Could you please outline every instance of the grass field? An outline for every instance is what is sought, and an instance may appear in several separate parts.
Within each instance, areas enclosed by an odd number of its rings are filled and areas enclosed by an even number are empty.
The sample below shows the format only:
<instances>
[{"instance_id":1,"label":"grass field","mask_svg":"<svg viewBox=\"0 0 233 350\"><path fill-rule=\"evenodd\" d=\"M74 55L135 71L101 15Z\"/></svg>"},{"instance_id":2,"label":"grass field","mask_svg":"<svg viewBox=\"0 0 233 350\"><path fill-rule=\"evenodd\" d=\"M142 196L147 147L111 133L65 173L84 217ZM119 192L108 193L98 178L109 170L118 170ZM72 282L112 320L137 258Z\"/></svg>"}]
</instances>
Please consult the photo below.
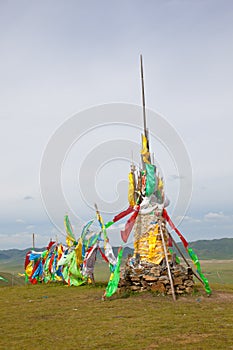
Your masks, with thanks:
<instances>
[{"instance_id":1,"label":"grass field","mask_svg":"<svg viewBox=\"0 0 233 350\"><path fill-rule=\"evenodd\" d=\"M210 283L231 284L233 284L233 260L203 260L202 262L201 260L201 265L204 272Z\"/></svg>"},{"instance_id":2,"label":"grass field","mask_svg":"<svg viewBox=\"0 0 233 350\"><path fill-rule=\"evenodd\" d=\"M233 349L233 276L232 261L206 261L202 263L203 270L209 278L213 292L212 297L207 297L202 287L197 284L198 290L193 295L178 298L175 303L170 296L164 297L151 293L116 295L105 301L100 300L106 285L99 282L96 286L68 287L61 284L39 285L15 285L23 282L15 275L9 286L4 287L1 282L0 295L0 349L91 349L133 349L137 350L150 349ZM96 269L96 276L98 280L107 280L109 273L107 268L97 264ZM12 275L3 274L10 279Z\"/></svg>"},{"instance_id":3,"label":"grass field","mask_svg":"<svg viewBox=\"0 0 233 350\"><path fill-rule=\"evenodd\" d=\"M102 301L101 298L104 288L101 284L95 287L87 286L76 288L55 284L47 285L2 287L0 295L0 308L1 312L0 325L0 349L107 349L196 349L233 349L233 330L232 326L233 314L233 286L214 287L212 297L206 297L202 289L194 295L186 297L181 297L174 303L170 297L159 297L151 293L146 293L127 295L117 295L106 301Z\"/></svg>"}]
</instances>

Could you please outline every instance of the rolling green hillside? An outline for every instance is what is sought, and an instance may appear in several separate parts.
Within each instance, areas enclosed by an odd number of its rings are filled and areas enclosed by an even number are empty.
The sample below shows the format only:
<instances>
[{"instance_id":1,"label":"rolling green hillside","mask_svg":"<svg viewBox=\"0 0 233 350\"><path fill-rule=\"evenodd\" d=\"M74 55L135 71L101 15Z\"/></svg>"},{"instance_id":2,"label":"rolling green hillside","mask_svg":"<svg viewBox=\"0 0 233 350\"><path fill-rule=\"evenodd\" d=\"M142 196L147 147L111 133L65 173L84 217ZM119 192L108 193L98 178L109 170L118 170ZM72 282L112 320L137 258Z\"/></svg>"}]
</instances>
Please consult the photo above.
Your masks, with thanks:
<instances>
[{"instance_id":1,"label":"rolling green hillside","mask_svg":"<svg viewBox=\"0 0 233 350\"><path fill-rule=\"evenodd\" d=\"M189 245L196 253L201 260L218 259L225 260L229 260L233 259L233 238L222 238L224 239L204 240L200 240L195 242L191 242ZM30 249L21 250L15 249L8 250L0 250L0 271L7 272L24 272L24 260L26 254ZM128 255L133 253L132 249L128 247L125 247L123 256L125 259ZM114 246L114 253L117 255L118 248ZM183 250L182 244L178 243L179 247ZM102 259L98 256L97 261ZM46 248L39 249L37 250L42 250Z\"/></svg>"},{"instance_id":2,"label":"rolling green hillside","mask_svg":"<svg viewBox=\"0 0 233 350\"><path fill-rule=\"evenodd\" d=\"M24 272L24 261L26 253L31 249L20 250L16 249L11 249L9 250L0 250L0 271L9 272L13 272L11 271L18 272Z\"/></svg>"},{"instance_id":3,"label":"rolling green hillside","mask_svg":"<svg viewBox=\"0 0 233 350\"><path fill-rule=\"evenodd\" d=\"M218 259L225 260L233 259L233 238L225 238L221 239L205 240L200 240L193 242L189 243L189 247L193 249L201 260ZM179 247L183 249L182 245L183 244L179 243Z\"/></svg>"}]
</instances>

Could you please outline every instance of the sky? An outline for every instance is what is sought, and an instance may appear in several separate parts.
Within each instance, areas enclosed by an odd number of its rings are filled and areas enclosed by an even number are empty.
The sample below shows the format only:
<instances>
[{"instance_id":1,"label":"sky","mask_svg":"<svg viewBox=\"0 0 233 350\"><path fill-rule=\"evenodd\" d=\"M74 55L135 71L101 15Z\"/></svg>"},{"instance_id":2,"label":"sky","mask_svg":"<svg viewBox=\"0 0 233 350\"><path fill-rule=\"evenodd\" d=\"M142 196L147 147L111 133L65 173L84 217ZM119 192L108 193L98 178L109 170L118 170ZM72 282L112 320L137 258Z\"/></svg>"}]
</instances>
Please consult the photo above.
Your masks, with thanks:
<instances>
[{"instance_id":1,"label":"sky","mask_svg":"<svg viewBox=\"0 0 233 350\"><path fill-rule=\"evenodd\" d=\"M123 151L123 142L119 148L119 158L108 160L98 154L116 150L114 141L140 142L140 130L120 125L99 126L85 132L85 111L96 106L110 105L115 116L115 104L135 106L141 106L139 55L143 54L145 80L146 106L164 118L180 137L189 156L192 169L192 194L188 208L182 214L183 221L178 226L189 241L229 237L233 237L233 164L231 155L233 147L232 129L233 123L233 1L200 0L109 1L15 1L1 0L0 5L0 140L1 146L0 249L31 247L33 232L36 236L37 247L45 246L50 238L57 236L59 240L64 241L63 217L59 216L58 222L50 221L48 209L42 199L40 178L41 166L49 143L74 115L80 120L81 138L69 146L62 164L62 189L69 205L59 208L71 216L76 235L80 235L82 223L94 217L91 199L85 200L85 191L94 183L99 195L109 206L109 213L103 210L104 221L109 220L117 197L116 184L125 183L122 189L126 189L127 174L132 156L129 148L127 156ZM171 202L171 215L181 184L182 174L178 174L172 158L172 151L166 153L166 145L162 145L157 134L157 138L151 140L157 159L167 181L167 194ZM88 168L85 163L91 152L104 163ZM109 233L113 244L120 244L120 224ZM123 209L127 204L127 192L121 191ZM81 187L79 173L84 164L86 168ZM53 193L52 179L47 192ZM56 155L60 150L60 145L56 145ZM59 207L59 203L54 200L54 208ZM101 148L104 142L109 142L105 148ZM98 107L94 118L98 118Z\"/></svg>"}]
</instances>

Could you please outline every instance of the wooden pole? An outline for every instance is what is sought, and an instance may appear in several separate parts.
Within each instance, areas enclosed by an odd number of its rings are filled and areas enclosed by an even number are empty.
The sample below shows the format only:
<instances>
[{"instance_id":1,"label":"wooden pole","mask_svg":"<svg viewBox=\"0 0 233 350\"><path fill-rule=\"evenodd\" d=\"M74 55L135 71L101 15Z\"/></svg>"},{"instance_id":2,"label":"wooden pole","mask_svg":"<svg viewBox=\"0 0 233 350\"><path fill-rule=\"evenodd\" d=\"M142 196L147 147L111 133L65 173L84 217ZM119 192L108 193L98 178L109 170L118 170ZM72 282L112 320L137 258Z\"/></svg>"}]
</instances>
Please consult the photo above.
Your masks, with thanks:
<instances>
[{"instance_id":1,"label":"wooden pole","mask_svg":"<svg viewBox=\"0 0 233 350\"><path fill-rule=\"evenodd\" d=\"M32 237L32 246L34 250L35 248L35 235L33 232Z\"/></svg>"},{"instance_id":2,"label":"wooden pole","mask_svg":"<svg viewBox=\"0 0 233 350\"><path fill-rule=\"evenodd\" d=\"M164 238L162 227L160 222L159 222L161 238L162 238L163 247L164 251L166 264L167 266L168 274L170 282L172 293L173 300L176 301L176 297L175 293L174 286L171 273L170 268L169 262L168 260L167 251Z\"/></svg>"},{"instance_id":3,"label":"wooden pole","mask_svg":"<svg viewBox=\"0 0 233 350\"><path fill-rule=\"evenodd\" d=\"M143 64L143 62L142 55L140 55L140 62L141 78L141 82L142 98L143 116L143 120L144 136L146 137L147 141L147 147L149 153L149 135L146 122L146 116L145 99L144 81ZM144 169L145 169L145 165L143 161L143 156L142 159L142 164ZM148 159L150 163L150 154L148 158Z\"/></svg>"},{"instance_id":4,"label":"wooden pole","mask_svg":"<svg viewBox=\"0 0 233 350\"><path fill-rule=\"evenodd\" d=\"M187 265L192 271L196 278L204 285L204 283L195 271L194 271L184 255L175 241L171 235L170 231L169 233L168 231L169 236L171 239L175 247Z\"/></svg>"},{"instance_id":5,"label":"wooden pole","mask_svg":"<svg viewBox=\"0 0 233 350\"><path fill-rule=\"evenodd\" d=\"M143 114L143 122L144 130L144 134L147 138L147 133L146 118L145 101L144 83L144 81L143 66L143 62L142 55L140 55L140 59L141 75L141 80L142 94L142 98Z\"/></svg>"},{"instance_id":6,"label":"wooden pole","mask_svg":"<svg viewBox=\"0 0 233 350\"><path fill-rule=\"evenodd\" d=\"M99 212L98 207L96 203L94 203L95 210L98 215L99 215Z\"/></svg>"}]
</instances>

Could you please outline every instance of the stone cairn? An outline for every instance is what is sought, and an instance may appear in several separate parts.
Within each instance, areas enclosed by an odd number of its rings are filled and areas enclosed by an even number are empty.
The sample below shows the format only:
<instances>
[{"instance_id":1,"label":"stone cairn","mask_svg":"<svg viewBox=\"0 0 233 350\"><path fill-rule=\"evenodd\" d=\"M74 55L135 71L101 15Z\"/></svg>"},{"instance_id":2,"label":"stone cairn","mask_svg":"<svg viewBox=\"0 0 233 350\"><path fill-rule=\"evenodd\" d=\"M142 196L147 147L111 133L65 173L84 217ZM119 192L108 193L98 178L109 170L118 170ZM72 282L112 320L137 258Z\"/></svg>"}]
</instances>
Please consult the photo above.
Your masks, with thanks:
<instances>
[{"instance_id":1,"label":"stone cairn","mask_svg":"<svg viewBox=\"0 0 233 350\"><path fill-rule=\"evenodd\" d=\"M132 291L136 292L149 291L156 292L163 295L167 294L168 295L172 294L170 282L168 276L168 272L166 267L163 262L162 265L158 265L146 262L135 263L134 258L129 258L127 261L119 283L119 290L121 294L121 292ZM194 285L193 276L192 270L188 267L186 268L180 264L171 265L171 273L173 278L173 282L176 294L189 294L193 292Z\"/></svg>"},{"instance_id":2,"label":"stone cairn","mask_svg":"<svg viewBox=\"0 0 233 350\"><path fill-rule=\"evenodd\" d=\"M139 214L134 227L134 255L127 258L124 268L121 272L121 276L118 287L120 293L133 291L134 292L152 291L162 295L172 295L172 290L166 261L166 257L169 264L170 274L172 278L173 286L176 295L190 294L194 291L193 271L189 266L185 266L180 263L177 263L176 255L175 253L171 254L168 245L169 237L164 219L161 217L161 213L155 212L155 213L143 215ZM164 238L166 249L166 256L165 255L162 239L161 230Z\"/></svg>"}]
</instances>

